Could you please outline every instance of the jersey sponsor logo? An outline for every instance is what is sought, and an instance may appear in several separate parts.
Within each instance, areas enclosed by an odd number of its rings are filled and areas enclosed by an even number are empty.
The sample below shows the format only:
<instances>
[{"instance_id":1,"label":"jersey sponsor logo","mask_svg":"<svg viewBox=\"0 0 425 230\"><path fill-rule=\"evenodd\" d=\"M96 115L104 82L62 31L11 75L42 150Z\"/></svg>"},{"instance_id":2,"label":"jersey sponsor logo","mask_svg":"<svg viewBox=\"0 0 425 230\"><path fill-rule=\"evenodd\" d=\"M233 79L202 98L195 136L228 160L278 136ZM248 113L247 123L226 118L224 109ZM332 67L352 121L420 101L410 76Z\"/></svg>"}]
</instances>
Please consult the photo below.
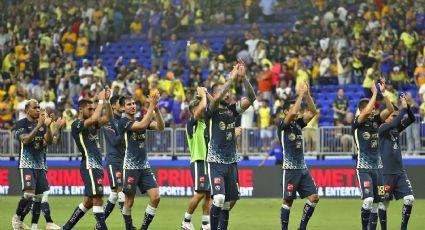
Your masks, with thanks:
<instances>
[{"instance_id":1,"label":"jersey sponsor logo","mask_svg":"<svg viewBox=\"0 0 425 230\"><path fill-rule=\"evenodd\" d=\"M116 173L116 177L119 178L123 177L122 176L122 173L118 171Z\"/></svg>"},{"instance_id":2,"label":"jersey sponsor logo","mask_svg":"<svg viewBox=\"0 0 425 230\"><path fill-rule=\"evenodd\" d=\"M214 183L216 184L220 184L221 182L221 178L214 178Z\"/></svg>"},{"instance_id":3,"label":"jersey sponsor logo","mask_svg":"<svg viewBox=\"0 0 425 230\"><path fill-rule=\"evenodd\" d=\"M127 178L127 183L132 184L134 183L134 177L131 177L131 176Z\"/></svg>"},{"instance_id":4,"label":"jersey sponsor logo","mask_svg":"<svg viewBox=\"0 0 425 230\"><path fill-rule=\"evenodd\" d=\"M99 185L103 185L103 179L102 178L99 178L98 177L97 182Z\"/></svg>"},{"instance_id":5,"label":"jersey sponsor logo","mask_svg":"<svg viewBox=\"0 0 425 230\"><path fill-rule=\"evenodd\" d=\"M205 182L205 177L203 176L202 175L199 179L200 182Z\"/></svg>"},{"instance_id":6,"label":"jersey sponsor logo","mask_svg":"<svg viewBox=\"0 0 425 230\"><path fill-rule=\"evenodd\" d=\"M220 121L219 124L220 131L221 130L225 130L226 128L226 126L224 122Z\"/></svg>"},{"instance_id":7,"label":"jersey sponsor logo","mask_svg":"<svg viewBox=\"0 0 425 230\"><path fill-rule=\"evenodd\" d=\"M391 190L391 186L389 185L385 185L384 188L385 188L385 192L390 192Z\"/></svg>"},{"instance_id":8,"label":"jersey sponsor logo","mask_svg":"<svg viewBox=\"0 0 425 230\"><path fill-rule=\"evenodd\" d=\"M99 186L98 189L101 193L103 191L103 187L101 186Z\"/></svg>"},{"instance_id":9,"label":"jersey sponsor logo","mask_svg":"<svg viewBox=\"0 0 425 230\"><path fill-rule=\"evenodd\" d=\"M292 133L288 135L288 139L291 141L294 141L296 138L296 134Z\"/></svg>"},{"instance_id":10,"label":"jersey sponsor logo","mask_svg":"<svg viewBox=\"0 0 425 230\"><path fill-rule=\"evenodd\" d=\"M26 176L25 174L25 179L26 181L30 181L32 178L32 176L28 174Z\"/></svg>"},{"instance_id":11,"label":"jersey sponsor logo","mask_svg":"<svg viewBox=\"0 0 425 230\"><path fill-rule=\"evenodd\" d=\"M287 187L287 189L292 191L293 189L294 191L294 185L292 184L288 184Z\"/></svg>"},{"instance_id":12,"label":"jersey sponsor logo","mask_svg":"<svg viewBox=\"0 0 425 230\"><path fill-rule=\"evenodd\" d=\"M369 188L365 188L364 191L365 194L369 194L370 193L370 189Z\"/></svg>"},{"instance_id":13,"label":"jersey sponsor logo","mask_svg":"<svg viewBox=\"0 0 425 230\"><path fill-rule=\"evenodd\" d=\"M364 132L363 135L362 134L364 140L369 140L371 136L369 132Z\"/></svg>"},{"instance_id":14,"label":"jersey sponsor logo","mask_svg":"<svg viewBox=\"0 0 425 230\"><path fill-rule=\"evenodd\" d=\"M370 181L364 181L363 185L365 186L363 187L370 187Z\"/></svg>"},{"instance_id":15,"label":"jersey sponsor logo","mask_svg":"<svg viewBox=\"0 0 425 230\"><path fill-rule=\"evenodd\" d=\"M38 130L41 132L45 131L44 130L44 128L42 127Z\"/></svg>"},{"instance_id":16,"label":"jersey sponsor logo","mask_svg":"<svg viewBox=\"0 0 425 230\"><path fill-rule=\"evenodd\" d=\"M215 185L214 189L215 187L215 190L219 191L221 188L221 186L219 185Z\"/></svg>"},{"instance_id":17,"label":"jersey sponsor logo","mask_svg":"<svg viewBox=\"0 0 425 230\"><path fill-rule=\"evenodd\" d=\"M27 187L30 187L31 186L31 182L29 181L27 181L26 184Z\"/></svg>"},{"instance_id":18,"label":"jersey sponsor logo","mask_svg":"<svg viewBox=\"0 0 425 230\"><path fill-rule=\"evenodd\" d=\"M373 122L373 128L376 129L378 128L378 124L375 122Z\"/></svg>"}]
</instances>

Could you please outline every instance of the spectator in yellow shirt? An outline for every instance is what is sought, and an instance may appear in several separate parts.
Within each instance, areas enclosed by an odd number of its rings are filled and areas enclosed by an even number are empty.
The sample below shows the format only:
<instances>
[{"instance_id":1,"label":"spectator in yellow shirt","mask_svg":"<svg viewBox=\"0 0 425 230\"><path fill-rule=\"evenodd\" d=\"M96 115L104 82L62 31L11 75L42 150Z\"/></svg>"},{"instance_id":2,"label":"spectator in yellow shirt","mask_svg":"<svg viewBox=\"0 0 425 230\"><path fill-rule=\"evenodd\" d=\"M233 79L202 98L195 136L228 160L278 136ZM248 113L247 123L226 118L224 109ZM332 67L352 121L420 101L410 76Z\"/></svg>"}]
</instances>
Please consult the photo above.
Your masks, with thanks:
<instances>
[{"instance_id":1,"label":"spectator in yellow shirt","mask_svg":"<svg viewBox=\"0 0 425 230\"><path fill-rule=\"evenodd\" d=\"M133 21L132 23L131 21L130 28L131 34L140 35L142 32L143 26L142 22L140 18L136 16Z\"/></svg>"},{"instance_id":2,"label":"spectator in yellow shirt","mask_svg":"<svg viewBox=\"0 0 425 230\"><path fill-rule=\"evenodd\" d=\"M95 23L98 28L100 27L101 22L104 15L104 12L100 9L98 8L100 7L96 6L95 9L92 14L92 19L94 23Z\"/></svg>"},{"instance_id":3,"label":"spectator in yellow shirt","mask_svg":"<svg viewBox=\"0 0 425 230\"><path fill-rule=\"evenodd\" d=\"M62 37L61 41L63 45L64 48L63 49L64 55L67 57L72 57L74 53L75 49L75 45L77 41L77 35L71 31L71 26L68 31Z\"/></svg>"},{"instance_id":4,"label":"spectator in yellow shirt","mask_svg":"<svg viewBox=\"0 0 425 230\"><path fill-rule=\"evenodd\" d=\"M24 72L30 68L31 66L29 65L30 57L31 57L26 48L24 47L20 53L18 57L17 61L19 65L19 70L20 72Z\"/></svg>"},{"instance_id":5,"label":"spectator in yellow shirt","mask_svg":"<svg viewBox=\"0 0 425 230\"><path fill-rule=\"evenodd\" d=\"M85 57L87 54L89 46L89 40L85 33L84 32L80 32L79 35L77 42L76 52L75 53L76 57L81 58Z\"/></svg>"},{"instance_id":6,"label":"spectator in yellow shirt","mask_svg":"<svg viewBox=\"0 0 425 230\"><path fill-rule=\"evenodd\" d=\"M390 74L390 79L392 83L396 88L398 90L402 90L404 89L404 85L408 80L408 78L405 72L400 70L400 67L398 66L394 66L392 71Z\"/></svg>"},{"instance_id":7,"label":"spectator in yellow shirt","mask_svg":"<svg viewBox=\"0 0 425 230\"><path fill-rule=\"evenodd\" d=\"M186 53L187 55L187 60L192 64L197 64L199 60L200 50L200 46L197 42L194 37L191 37L187 45L187 49Z\"/></svg>"},{"instance_id":8,"label":"spectator in yellow shirt","mask_svg":"<svg viewBox=\"0 0 425 230\"><path fill-rule=\"evenodd\" d=\"M13 119L13 105L11 97L7 98L4 101L0 102L0 115L2 122L1 127L4 129L9 129L12 127Z\"/></svg>"},{"instance_id":9,"label":"spectator in yellow shirt","mask_svg":"<svg viewBox=\"0 0 425 230\"><path fill-rule=\"evenodd\" d=\"M260 130L260 137L262 141L262 150L263 152L267 152L268 146L270 143L272 136L273 138L272 130L270 129L271 121L271 111L267 100L263 100L261 103L261 106L258 111L258 123Z\"/></svg>"},{"instance_id":10,"label":"spectator in yellow shirt","mask_svg":"<svg viewBox=\"0 0 425 230\"><path fill-rule=\"evenodd\" d=\"M373 81L379 79L379 71L377 67L378 66L378 62L374 62L372 66L368 69L367 69L366 73L362 86L364 89L364 95L366 98L370 98L372 95L371 90L370 90L373 84Z\"/></svg>"},{"instance_id":11,"label":"spectator in yellow shirt","mask_svg":"<svg viewBox=\"0 0 425 230\"><path fill-rule=\"evenodd\" d=\"M409 23L407 26L406 24L406 31L404 32L400 35L400 40L402 40L405 46L410 52L414 52L416 48L416 44L419 38L418 39L418 35L414 30L413 32L412 27Z\"/></svg>"}]
</instances>

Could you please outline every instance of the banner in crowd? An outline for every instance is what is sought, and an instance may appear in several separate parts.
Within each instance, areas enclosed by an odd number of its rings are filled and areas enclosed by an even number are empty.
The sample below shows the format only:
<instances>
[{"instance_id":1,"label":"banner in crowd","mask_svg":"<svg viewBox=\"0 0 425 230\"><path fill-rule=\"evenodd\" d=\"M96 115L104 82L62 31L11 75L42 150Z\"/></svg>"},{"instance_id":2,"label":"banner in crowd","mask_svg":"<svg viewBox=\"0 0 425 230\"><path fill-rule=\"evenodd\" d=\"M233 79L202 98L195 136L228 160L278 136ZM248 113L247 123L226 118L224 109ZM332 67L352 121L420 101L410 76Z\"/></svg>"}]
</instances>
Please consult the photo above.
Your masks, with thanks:
<instances>
[{"instance_id":1,"label":"banner in crowd","mask_svg":"<svg viewBox=\"0 0 425 230\"><path fill-rule=\"evenodd\" d=\"M318 188L318 192L321 197L360 197L360 193L356 176L356 172L352 165L316 165L310 167L310 171ZM282 190L281 186L282 180L282 169L277 166L265 166L261 167L253 166L239 166L239 185L241 197L273 197L277 198L282 197ZM153 170L156 176L160 191L161 196L168 196L181 197L194 195L193 184L190 171L188 167L180 166L152 166ZM51 195L84 195L84 185L80 175L79 165L68 165L58 166L56 165L48 169L48 178ZM21 195L21 180L19 171L16 166L7 166L0 169L0 195ZM425 198L425 185L420 178L425 174L425 167L422 165L409 165L406 166L416 197L421 198ZM110 191L107 173L105 169L104 188L105 195L108 195Z\"/></svg>"}]
</instances>

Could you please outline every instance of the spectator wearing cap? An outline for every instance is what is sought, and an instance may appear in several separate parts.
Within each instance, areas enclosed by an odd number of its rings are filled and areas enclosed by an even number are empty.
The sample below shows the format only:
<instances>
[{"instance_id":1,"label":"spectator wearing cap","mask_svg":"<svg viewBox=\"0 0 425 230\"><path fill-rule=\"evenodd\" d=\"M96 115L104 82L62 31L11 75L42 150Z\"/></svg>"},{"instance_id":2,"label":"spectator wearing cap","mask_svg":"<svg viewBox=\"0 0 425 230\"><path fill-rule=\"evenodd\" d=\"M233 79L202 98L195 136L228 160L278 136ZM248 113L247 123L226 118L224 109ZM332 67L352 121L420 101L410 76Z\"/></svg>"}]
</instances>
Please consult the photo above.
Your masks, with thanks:
<instances>
[{"instance_id":1,"label":"spectator wearing cap","mask_svg":"<svg viewBox=\"0 0 425 230\"><path fill-rule=\"evenodd\" d=\"M397 90L404 90L405 86L405 82L408 82L408 78L405 72L400 70L400 67L398 66L394 66L390 74L390 80ZM425 91L425 88L424 89Z\"/></svg>"},{"instance_id":2,"label":"spectator wearing cap","mask_svg":"<svg viewBox=\"0 0 425 230\"><path fill-rule=\"evenodd\" d=\"M82 58L86 56L88 51L89 45L89 40L88 38L84 32L80 32L78 38L76 47L75 56L78 58Z\"/></svg>"},{"instance_id":3,"label":"spectator wearing cap","mask_svg":"<svg viewBox=\"0 0 425 230\"><path fill-rule=\"evenodd\" d=\"M154 39L151 46L151 62L152 66L156 66L160 69L163 69L163 54L165 50L165 49L162 43L159 35L156 35Z\"/></svg>"},{"instance_id":4,"label":"spectator wearing cap","mask_svg":"<svg viewBox=\"0 0 425 230\"><path fill-rule=\"evenodd\" d=\"M84 87L89 84L89 77L90 79L93 75L93 72L91 66L90 68L88 59L83 59L83 65L79 70L79 75L78 73L80 80L80 84Z\"/></svg>"},{"instance_id":5,"label":"spectator wearing cap","mask_svg":"<svg viewBox=\"0 0 425 230\"><path fill-rule=\"evenodd\" d=\"M71 27L69 27L68 31L64 33L61 39L61 41L63 45L63 53L65 57L72 57L74 53L77 40L77 35L73 32Z\"/></svg>"}]
</instances>

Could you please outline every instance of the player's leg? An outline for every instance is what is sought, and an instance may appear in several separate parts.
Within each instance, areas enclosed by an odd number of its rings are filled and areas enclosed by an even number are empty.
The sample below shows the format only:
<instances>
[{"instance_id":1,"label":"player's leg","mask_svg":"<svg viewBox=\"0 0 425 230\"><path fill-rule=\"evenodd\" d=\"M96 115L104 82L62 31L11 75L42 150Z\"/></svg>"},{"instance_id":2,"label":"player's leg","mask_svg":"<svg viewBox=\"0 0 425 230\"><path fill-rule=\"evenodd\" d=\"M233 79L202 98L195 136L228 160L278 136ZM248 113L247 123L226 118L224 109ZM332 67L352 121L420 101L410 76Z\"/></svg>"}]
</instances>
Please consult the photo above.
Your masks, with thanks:
<instances>
[{"instance_id":1,"label":"player's leg","mask_svg":"<svg viewBox=\"0 0 425 230\"><path fill-rule=\"evenodd\" d=\"M185 212L184 219L180 228L190 230L194 229L194 227L191 221L193 212L194 212L197 207L199 203L205 196L205 192L196 192L195 190L195 193L193 197L191 199L188 205L187 211Z\"/></svg>"},{"instance_id":2,"label":"player's leg","mask_svg":"<svg viewBox=\"0 0 425 230\"><path fill-rule=\"evenodd\" d=\"M132 230L133 228L132 217L131 213L134 202L135 195L136 193L137 185L136 181L139 179L140 175L138 170L132 170L124 169L123 172L123 191L125 195L125 199L123 208L122 213L125 224L126 230Z\"/></svg>"},{"instance_id":3,"label":"player's leg","mask_svg":"<svg viewBox=\"0 0 425 230\"><path fill-rule=\"evenodd\" d=\"M23 194L18 204L15 214L12 218L12 228L15 230L15 229L20 230L22 222L20 218L23 215L26 208L30 208L32 205L33 199L35 196L35 180L32 169L20 169L21 179L21 183Z\"/></svg>"},{"instance_id":4,"label":"player's leg","mask_svg":"<svg viewBox=\"0 0 425 230\"><path fill-rule=\"evenodd\" d=\"M225 175L225 202L223 205L219 220L219 229L222 230L227 230L230 214L231 204L235 205L237 200L239 199L239 193L238 174L238 170L236 162L235 164L227 165L228 169L227 173Z\"/></svg>"},{"instance_id":5,"label":"player's leg","mask_svg":"<svg viewBox=\"0 0 425 230\"><path fill-rule=\"evenodd\" d=\"M282 185L283 197L282 195L283 199L282 205L280 210L280 214L281 224L282 230L288 230L289 219L290 213L290 208L292 207L293 201L296 197L296 189L298 182L301 177L299 173L296 173L301 170L291 170L283 169Z\"/></svg>"},{"instance_id":6,"label":"player's leg","mask_svg":"<svg viewBox=\"0 0 425 230\"><path fill-rule=\"evenodd\" d=\"M49 191L45 191L44 193L43 191L43 195L41 203L41 211L43 215L46 220L46 230L52 230L61 229L59 228L61 227L54 223L51 217L51 213L50 208L48 201L48 199Z\"/></svg>"},{"instance_id":7,"label":"player's leg","mask_svg":"<svg viewBox=\"0 0 425 230\"><path fill-rule=\"evenodd\" d=\"M313 214L316 206L319 201L319 197L318 195L317 188L311 175L309 171L310 170L302 170L303 172L302 178L297 187L301 198L307 197L307 201L304 207L299 230L303 230L307 229L307 225L309 220Z\"/></svg>"},{"instance_id":8,"label":"player's leg","mask_svg":"<svg viewBox=\"0 0 425 230\"><path fill-rule=\"evenodd\" d=\"M378 208L378 216L380 221L381 229L382 230L387 230L387 210L389 206L389 203L393 198L394 183L395 175L386 174L385 176L384 174L384 189L385 193L384 197L384 201L379 203Z\"/></svg>"},{"instance_id":9,"label":"player's leg","mask_svg":"<svg viewBox=\"0 0 425 230\"><path fill-rule=\"evenodd\" d=\"M31 228L27 226L24 222L24 220L26 216L32 209L32 202L29 202L22 213L20 217L21 227L21 229L29 229Z\"/></svg>"},{"instance_id":10,"label":"player's leg","mask_svg":"<svg viewBox=\"0 0 425 230\"><path fill-rule=\"evenodd\" d=\"M378 209L379 208L378 212L378 216L380 221L381 226L381 230L387 230L387 210L389 206L390 202L389 200L385 200L385 201L379 203Z\"/></svg>"},{"instance_id":11,"label":"player's leg","mask_svg":"<svg viewBox=\"0 0 425 230\"><path fill-rule=\"evenodd\" d=\"M377 226L378 218L378 209L379 203L384 201L385 191L384 183L383 179L382 170L370 170L370 174L372 178L372 183L373 197L373 202L371 212L369 219L369 225L368 229L371 230L376 230Z\"/></svg>"},{"instance_id":12,"label":"player's leg","mask_svg":"<svg viewBox=\"0 0 425 230\"><path fill-rule=\"evenodd\" d=\"M122 171L119 167L109 164L108 167L108 175L111 186L111 191L108 199L104 209L105 213L105 218L106 220L114 208L116 203L118 199L118 195L119 189L122 185Z\"/></svg>"},{"instance_id":13,"label":"player's leg","mask_svg":"<svg viewBox=\"0 0 425 230\"><path fill-rule=\"evenodd\" d=\"M370 216L373 204L374 196L373 197L372 183L372 179L368 172L364 170L357 169L357 177L359 184L361 193L362 205L361 212L361 216L362 230L367 230Z\"/></svg>"},{"instance_id":14,"label":"player's leg","mask_svg":"<svg viewBox=\"0 0 425 230\"><path fill-rule=\"evenodd\" d=\"M93 205L93 200L92 198L85 195L83 199L83 202L78 205L74 211L70 218L67 222L63 227L63 230L67 230L72 229L75 225ZM86 194L90 191L87 191L87 187L86 186L85 193Z\"/></svg>"},{"instance_id":15,"label":"player's leg","mask_svg":"<svg viewBox=\"0 0 425 230\"><path fill-rule=\"evenodd\" d=\"M225 167L223 164L213 163L208 163L208 172L211 189L212 194L211 194L213 199L210 212L210 222L211 230L215 230L218 228L219 220L220 213L223 207L225 200L225 192L224 173Z\"/></svg>"},{"instance_id":16,"label":"player's leg","mask_svg":"<svg viewBox=\"0 0 425 230\"><path fill-rule=\"evenodd\" d=\"M145 169L144 171L143 169L143 174L139 184L139 188L142 193L146 192L149 198L149 203L146 208L144 216L143 224L142 225L141 230L147 230L155 215L160 201L160 195L158 185L156 181L156 179L151 169Z\"/></svg>"},{"instance_id":17,"label":"player's leg","mask_svg":"<svg viewBox=\"0 0 425 230\"><path fill-rule=\"evenodd\" d=\"M90 196L92 197L93 205L93 212L96 222L96 229L99 230L103 230L107 229L107 227L105 221L105 215L103 205L103 198L102 200L104 188L103 187L103 177L104 179L103 169L89 169L88 172L90 177L90 181L92 188L92 193Z\"/></svg>"},{"instance_id":18,"label":"player's leg","mask_svg":"<svg viewBox=\"0 0 425 230\"><path fill-rule=\"evenodd\" d=\"M212 203L211 195L209 191L208 191L204 197L203 206L202 205L203 213L201 221L202 219L202 224L201 229L204 230L210 229L210 211ZM209 185L208 181L207 184ZM209 186L208 187L209 189Z\"/></svg>"},{"instance_id":19,"label":"player's leg","mask_svg":"<svg viewBox=\"0 0 425 230\"><path fill-rule=\"evenodd\" d=\"M409 220L413 205L414 199L413 193L410 181L405 173L398 176L396 186L395 184L394 194L396 199L400 199L403 198L404 206L403 204L402 215L401 229L403 230L407 229L408 222Z\"/></svg>"}]
</instances>

